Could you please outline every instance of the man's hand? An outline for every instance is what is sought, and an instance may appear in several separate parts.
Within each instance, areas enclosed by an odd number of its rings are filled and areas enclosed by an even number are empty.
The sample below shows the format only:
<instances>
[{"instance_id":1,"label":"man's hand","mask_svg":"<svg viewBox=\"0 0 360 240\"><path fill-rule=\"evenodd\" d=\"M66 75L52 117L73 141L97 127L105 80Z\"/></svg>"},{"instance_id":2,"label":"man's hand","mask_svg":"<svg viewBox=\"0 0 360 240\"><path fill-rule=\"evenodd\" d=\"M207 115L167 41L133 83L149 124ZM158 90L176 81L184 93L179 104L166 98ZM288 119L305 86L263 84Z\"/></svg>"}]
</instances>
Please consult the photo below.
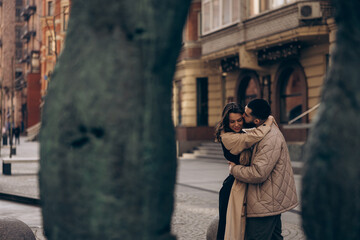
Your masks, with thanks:
<instances>
[{"instance_id":1,"label":"man's hand","mask_svg":"<svg viewBox=\"0 0 360 240\"><path fill-rule=\"evenodd\" d=\"M231 175L231 171L232 167L236 165L235 163L228 161L229 167L229 172Z\"/></svg>"}]
</instances>

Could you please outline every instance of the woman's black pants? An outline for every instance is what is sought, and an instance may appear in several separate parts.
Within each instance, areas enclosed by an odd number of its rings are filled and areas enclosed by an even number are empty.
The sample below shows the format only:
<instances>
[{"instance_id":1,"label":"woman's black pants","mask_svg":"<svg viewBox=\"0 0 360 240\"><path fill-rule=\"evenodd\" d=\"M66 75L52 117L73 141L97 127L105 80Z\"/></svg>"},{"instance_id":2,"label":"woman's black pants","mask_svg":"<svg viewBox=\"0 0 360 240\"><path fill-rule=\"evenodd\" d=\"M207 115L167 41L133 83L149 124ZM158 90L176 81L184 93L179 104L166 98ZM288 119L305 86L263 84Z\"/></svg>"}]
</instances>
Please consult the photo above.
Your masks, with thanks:
<instances>
[{"instance_id":1,"label":"woman's black pants","mask_svg":"<svg viewBox=\"0 0 360 240\"><path fill-rule=\"evenodd\" d=\"M219 193L219 220L217 236L217 240L223 240L224 238L226 222L227 207L232 186L234 181L234 177L230 174L224 181Z\"/></svg>"}]
</instances>

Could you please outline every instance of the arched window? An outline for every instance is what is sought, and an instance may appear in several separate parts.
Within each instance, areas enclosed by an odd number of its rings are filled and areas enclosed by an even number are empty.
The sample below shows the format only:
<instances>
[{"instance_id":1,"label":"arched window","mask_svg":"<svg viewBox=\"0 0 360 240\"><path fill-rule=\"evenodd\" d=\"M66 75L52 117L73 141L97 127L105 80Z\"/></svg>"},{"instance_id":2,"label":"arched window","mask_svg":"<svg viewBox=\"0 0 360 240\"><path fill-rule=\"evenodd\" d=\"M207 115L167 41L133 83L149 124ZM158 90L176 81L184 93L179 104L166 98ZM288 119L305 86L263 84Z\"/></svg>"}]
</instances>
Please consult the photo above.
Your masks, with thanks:
<instances>
[{"instance_id":1,"label":"arched window","mask_svg":"<svg viewBox=\"0 0 360 240\"><path fill-rule=\"evenodd\" d=\"M304 103L304 88L304 79L301 75L299 69L291 67L285 69L280 75L280 108L280 123L287 123L291 120L298 116L307 109ZM303 121L300 119L295 122L298 123Z\"/></svg>"},{"instance_id":2,"label":"arched window","mask_svg":"<svg viewBox=\"0 0 360 240\"><path fill-rule=\"evenodd\" d=\"M307 110L307 88L306 77L302 67L297 61L287 61L281 66L277 72L275 80L276 84L276 109L272 112L276 117L286 139L290 141L302 141L306 139L308 129L300 127L295 127L294 124L307 123L309 119L307 115L299 119L289 126L287 123L300 115Z\"/></svg>"},{"instance_id":3,"label":"arched window","mask_svg":"<svg viewBox=\"0 0 360 240\"><path fill-rule=\"evenodd\" d=\"M253 99L257 98L261 98L261 91L258 77L256 73L252 71L241 71L237 89L237 102L241 104L241 106L245 106Z\"/></svg>"}]
</instances>

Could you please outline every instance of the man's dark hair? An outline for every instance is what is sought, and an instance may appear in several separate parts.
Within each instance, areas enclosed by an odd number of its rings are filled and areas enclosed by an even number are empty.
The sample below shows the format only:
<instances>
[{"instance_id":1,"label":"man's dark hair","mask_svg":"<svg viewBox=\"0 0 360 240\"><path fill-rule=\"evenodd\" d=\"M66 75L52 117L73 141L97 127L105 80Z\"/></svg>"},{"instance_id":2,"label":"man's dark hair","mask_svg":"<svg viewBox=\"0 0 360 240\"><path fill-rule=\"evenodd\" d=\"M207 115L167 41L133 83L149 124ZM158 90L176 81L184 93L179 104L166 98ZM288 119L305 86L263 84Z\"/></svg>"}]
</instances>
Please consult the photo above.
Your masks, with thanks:
<instances>
[{"instance_id":1,"label":"man's dark hair","mask_svg":"<svg viewBox=\"0 0 360 240\"><path fill-rule=\"evenodd\" d=\"M247 104L247 107L251 109L252 111L251 115L258 119L265 120L268 118L271 113L271 109L269 104L266 100L260 99L254 99Z\"/></svg>"}]
</instances>

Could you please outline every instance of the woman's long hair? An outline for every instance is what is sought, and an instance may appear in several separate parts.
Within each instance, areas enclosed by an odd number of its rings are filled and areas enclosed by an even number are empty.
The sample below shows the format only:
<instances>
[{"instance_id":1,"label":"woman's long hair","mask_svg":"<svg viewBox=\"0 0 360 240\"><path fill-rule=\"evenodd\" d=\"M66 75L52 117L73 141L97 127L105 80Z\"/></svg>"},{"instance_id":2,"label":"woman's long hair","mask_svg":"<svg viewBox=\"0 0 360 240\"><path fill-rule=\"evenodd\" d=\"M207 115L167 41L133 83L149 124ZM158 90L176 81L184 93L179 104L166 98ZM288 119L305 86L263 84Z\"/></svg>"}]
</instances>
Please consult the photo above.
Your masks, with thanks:
<instances>
[{"instance_id":1,"label":"woman's long hair","mask_svg":"<svg viewBox=\"0 0 360 240\"><path fill-rule=\"evenodd\" d=\"M226 132L230 132L232 131L229 126L229 114L232 113L236 113L243 114L244 112L243 108L241 106L234 102L229 102L224 108L222 114L222 118L220 122L216 125L215 132L216 140L219 142L221 142L221 138L220 136L222 131Z\"/></svg>"}]
</instances>

